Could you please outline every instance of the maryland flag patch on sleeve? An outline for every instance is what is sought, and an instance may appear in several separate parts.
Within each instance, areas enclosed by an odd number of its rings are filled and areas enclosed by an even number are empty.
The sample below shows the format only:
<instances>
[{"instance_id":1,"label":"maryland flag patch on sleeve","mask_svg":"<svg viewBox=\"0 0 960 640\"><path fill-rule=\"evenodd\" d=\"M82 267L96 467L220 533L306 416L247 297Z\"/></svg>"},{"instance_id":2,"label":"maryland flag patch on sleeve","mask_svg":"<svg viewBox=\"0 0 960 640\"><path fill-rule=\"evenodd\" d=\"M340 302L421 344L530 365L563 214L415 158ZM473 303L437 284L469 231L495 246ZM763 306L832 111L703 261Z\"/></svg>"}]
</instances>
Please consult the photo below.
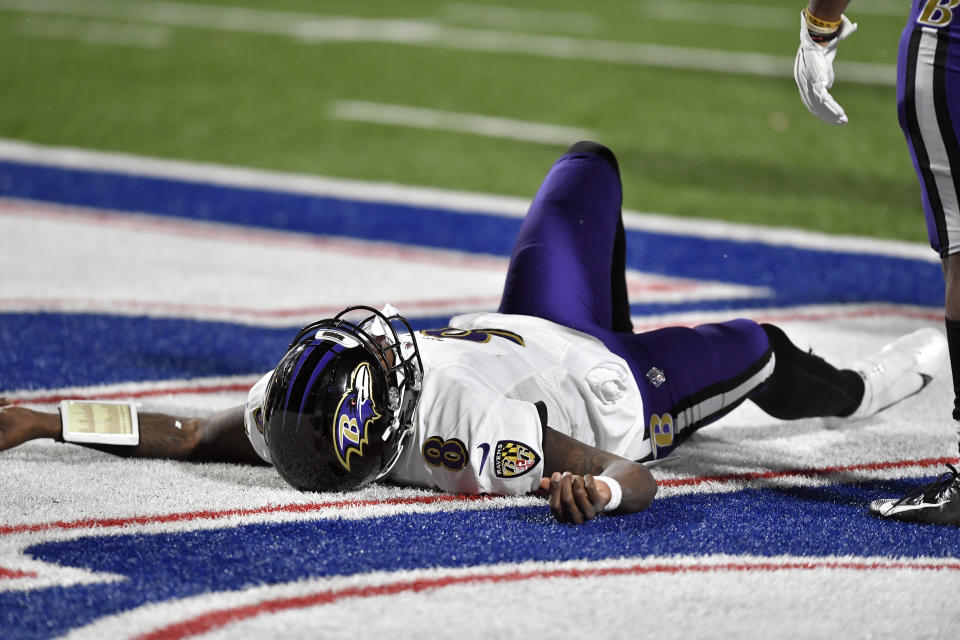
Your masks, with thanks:
<instances>
[{"instance_id":1,"label":"maryland flag patch on sleeve","mask_svg":"<svg viewBox=\"0 0 960 640\"><path fill-rule=\"evenodd\" d=\"M502 440L497 442L494 454L494 469L496 477L505 478L512 478L522 476L537 466L541 459L540 455L531 447L519 441L507 440Z\"/></svg>"}]
</instances>

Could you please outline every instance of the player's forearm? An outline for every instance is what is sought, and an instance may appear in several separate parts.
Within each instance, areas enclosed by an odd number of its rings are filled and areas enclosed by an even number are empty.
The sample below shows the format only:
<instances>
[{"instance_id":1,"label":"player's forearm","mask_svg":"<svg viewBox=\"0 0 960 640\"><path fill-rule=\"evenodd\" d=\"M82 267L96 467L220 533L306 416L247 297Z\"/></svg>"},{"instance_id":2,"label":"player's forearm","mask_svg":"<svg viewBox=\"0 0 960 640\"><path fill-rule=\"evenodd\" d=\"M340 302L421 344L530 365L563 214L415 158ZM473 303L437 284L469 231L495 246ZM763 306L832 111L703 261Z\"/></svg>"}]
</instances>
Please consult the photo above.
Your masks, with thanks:
<instances>
[{"instance_id":1,"label":"player's forearm","mask_svg":"<svg viewBox=\"0 0 960 640\"><path fill-rule=\"evenodd\" d=\"M543 443L544 449L544 476L548 477L555 472L563 473L568 472L581 476L589 475L610 477L620 484L622 492L621 503L615 512L624 513L640 511L646 509L654 499L657 489L656 481L645 466L582 443L551 428L545 426Z\"/></svg>"},{"instance_id":2,"label":"player's forearm","mask_svg":"<svg viewBox=\"0 0 960 640\"><path fill-rule=\"evenodd\" d=\"M229 462L251 464L266 464L255 451L245 432L244 421L245 406L238 406L214 414L204 419L200 425L200 438L190 455L190 459L198 461Z\"/></svg>"},{"instance_id":3,"label":"player's forearm","mask_svg":"<svg viewBox=\"0 0 960 640\"><path fill-rule=\"evenodd\" d=\"M631 513L645 510L652 503L657 491L657 484L649 470L642 464L626 460L618 460L606 467L600 475L612 478L620 484L622 492L622 496L620 504L612 513Z\"/></svg>"},{"instance_id":4,"label":"player's forearm","mask_svg":"<svg viewBox=\"0 0 960 640\"><path fill-rule=\"evenodd\" d=\"M79 445L125 457L168 459L185 459L190 457L200 440L202 423L200 419L179 417L156 413L138 413L139 431L139 443L135 446L129 446L110 444L74 443ZM53 416L56 420L59 426L59 416Z\"/></svg>"},{"instance_id":5,"label":"player's forearm","mask_svg":"<svg viewBox=\"0 0 960 640\"><path fill-rule=\"evenodd\" d=\"M252 463L262 463L250 444L244 431L243 407L239 406L202 418L186 418L157 413L138 413L139 443L135 446L108 444L74 443L120 456L130 457ZM30 440L44 438L61 439L61 416L57 413L47 413L16 406L9 406L6 400L0 399L0 450L11 448Z\"/></svg>"},{"instance_id":6,"label":"player's forearm","mask_svg":"<svg viewBox=\"0 0 960 640\"><path fill-rule=\"evenodd\" d=\"M23 441L34 439L45 438L59 438L61 434L61 424L59 415L40 412L22 407L12 406L4 409L10 414L11 422L23 427L19 430L23 435Z\"/></svg>"},{"instance_id":7,"label":"player's forearm","mask_svg":"<svg viewBox=\"0 0 960 640\"><path fill-rule=\"evenodd\" d=\"M123 456L157 458L187 458L200 441L200 421L196 419L179 418L155 413L140 413L138 417L139 425L139 444L132 446L109 444L75 443L79 445ZM12 448L30 440L46 438L62 439L61 414L44 412L11 405L4 398L0 400L0 450Z\"/></svg>"},{"instance_id":8,"label":"player's forearm","mask_svg":"<svg viewBox=\"0 0 960 640\"><path fill-rule=\"evenodd\" d=\"M852 0L810 0L807 9L809 13L816 17L826 21L838 21Z\"/></svg>"},{"instance_id":9,"label":"player's forearm","mask_svg":"<svg viewBox=\"0 0 960 640\"><path fill-rule=\"evenodd\" d=\"M164 414L150 413L139 413L140 427L140 443L136 447L126 448L115 446L97 446L102 450L121 455L136 457L170 459L188 459L196 461L263 464L244 433L244 406L238 406L201 418L180 418Z\"/></svg>"}]
</instances>

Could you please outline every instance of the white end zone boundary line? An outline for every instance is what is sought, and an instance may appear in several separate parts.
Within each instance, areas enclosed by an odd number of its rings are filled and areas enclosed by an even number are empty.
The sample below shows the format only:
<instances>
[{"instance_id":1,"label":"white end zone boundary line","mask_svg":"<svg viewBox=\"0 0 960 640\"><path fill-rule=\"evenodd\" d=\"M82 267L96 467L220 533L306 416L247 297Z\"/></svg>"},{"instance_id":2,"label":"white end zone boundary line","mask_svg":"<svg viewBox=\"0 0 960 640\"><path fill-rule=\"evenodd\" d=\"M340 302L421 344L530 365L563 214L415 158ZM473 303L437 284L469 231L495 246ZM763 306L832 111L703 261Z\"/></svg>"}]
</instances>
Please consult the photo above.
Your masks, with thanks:
<instances>
[{"instance_id":1,"label":"white end zone boundary line","mask_svg":"<svg viewBox=\"0 0 960 640\"><path fill-rule=\"evenodd\" d=\"M0 138L0 160L79 170L94 170L129 175L171 179L239 188L252 188L366 202L376 202L518 218L525 216L532 194L525 198L319 176L139 156L125 153L94 151L76 148L47 146ZM791 228L766 227L696 218L682 218L660 213L642 212L626 210L624 223L628 229L709 238L717 238L837 252L884 255L939 263L939 257L927 245L883 239L827 234Z\"/></svg>"}]
</instances>

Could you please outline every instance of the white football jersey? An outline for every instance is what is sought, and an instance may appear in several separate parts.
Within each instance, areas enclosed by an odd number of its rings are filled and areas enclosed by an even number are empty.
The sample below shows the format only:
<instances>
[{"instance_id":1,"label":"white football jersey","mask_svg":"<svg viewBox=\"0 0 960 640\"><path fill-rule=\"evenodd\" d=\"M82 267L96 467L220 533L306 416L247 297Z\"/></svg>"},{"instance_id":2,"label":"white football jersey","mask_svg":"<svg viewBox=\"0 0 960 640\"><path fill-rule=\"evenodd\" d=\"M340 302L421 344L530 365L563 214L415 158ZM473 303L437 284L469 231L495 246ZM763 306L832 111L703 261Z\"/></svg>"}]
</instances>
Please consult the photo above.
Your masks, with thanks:
<instances>
[{"instance_id":1,"label":"white football jersey","mask_svg":"<svg viewBox=\"0 0 960 640\"><path fill-rule=\"evenodd\" d=\"M547 426L601 449L636 461L650 452L649 441L644 440L645 422L639 389L625 361L611 352L596 338L536 317L485 313L454 317L450 324L457 329L421 331L416 336L424 366L423 389L417 413L416 429L389 478L398 483L464 493L522 494L538 489L543 473L542 425L536 402L545 404Z\"/></svg>"},{"instance_id":2,"label":"white football jersey","mask_svg":"<svg viewBox=\"0 0 960 640\"><path fill-rule=\"evenodd\" d=\"M523 494L536 490L543 475L542 420L536 403L543 403L547 425L582 442L635 461L651 453L649 441L644 439L645 425L641 394L626 362L594 337L536 317L490 313L461 315L451 320L451 328L416 332L416 338L424 368L423 388L415 418L416 426L388 479L397 483L459 493ZM266 461L270 461L259 421L269 372L250 390L245 415L245 429L255 449Z\"/></svg>"}]
</instances>

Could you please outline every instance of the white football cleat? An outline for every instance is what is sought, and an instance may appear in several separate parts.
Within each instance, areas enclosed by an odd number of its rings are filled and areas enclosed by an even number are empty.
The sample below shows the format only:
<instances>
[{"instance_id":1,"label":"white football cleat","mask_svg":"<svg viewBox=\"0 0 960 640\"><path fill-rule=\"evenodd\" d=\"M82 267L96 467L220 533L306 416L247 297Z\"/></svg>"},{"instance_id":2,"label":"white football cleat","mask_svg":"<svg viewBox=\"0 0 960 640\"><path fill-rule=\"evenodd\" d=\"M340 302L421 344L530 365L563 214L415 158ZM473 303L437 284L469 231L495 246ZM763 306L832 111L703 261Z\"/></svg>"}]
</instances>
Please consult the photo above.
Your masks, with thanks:
<instances>
[{"instance_id":1,"label":"white football cleat","mask_svg":"<svg viewBox=\"0 0 960 640\"><path fill-rule=\"evenodd\" d=\"M946 337L935 328L924 328L901 337L882 348L879 352L859 359L847 367L859 373L864 381L864 395L860 405L847 419L860 419L868 417L918 392L927 385L944 364L948 352Z\"/></svg>"}]
</instances>

